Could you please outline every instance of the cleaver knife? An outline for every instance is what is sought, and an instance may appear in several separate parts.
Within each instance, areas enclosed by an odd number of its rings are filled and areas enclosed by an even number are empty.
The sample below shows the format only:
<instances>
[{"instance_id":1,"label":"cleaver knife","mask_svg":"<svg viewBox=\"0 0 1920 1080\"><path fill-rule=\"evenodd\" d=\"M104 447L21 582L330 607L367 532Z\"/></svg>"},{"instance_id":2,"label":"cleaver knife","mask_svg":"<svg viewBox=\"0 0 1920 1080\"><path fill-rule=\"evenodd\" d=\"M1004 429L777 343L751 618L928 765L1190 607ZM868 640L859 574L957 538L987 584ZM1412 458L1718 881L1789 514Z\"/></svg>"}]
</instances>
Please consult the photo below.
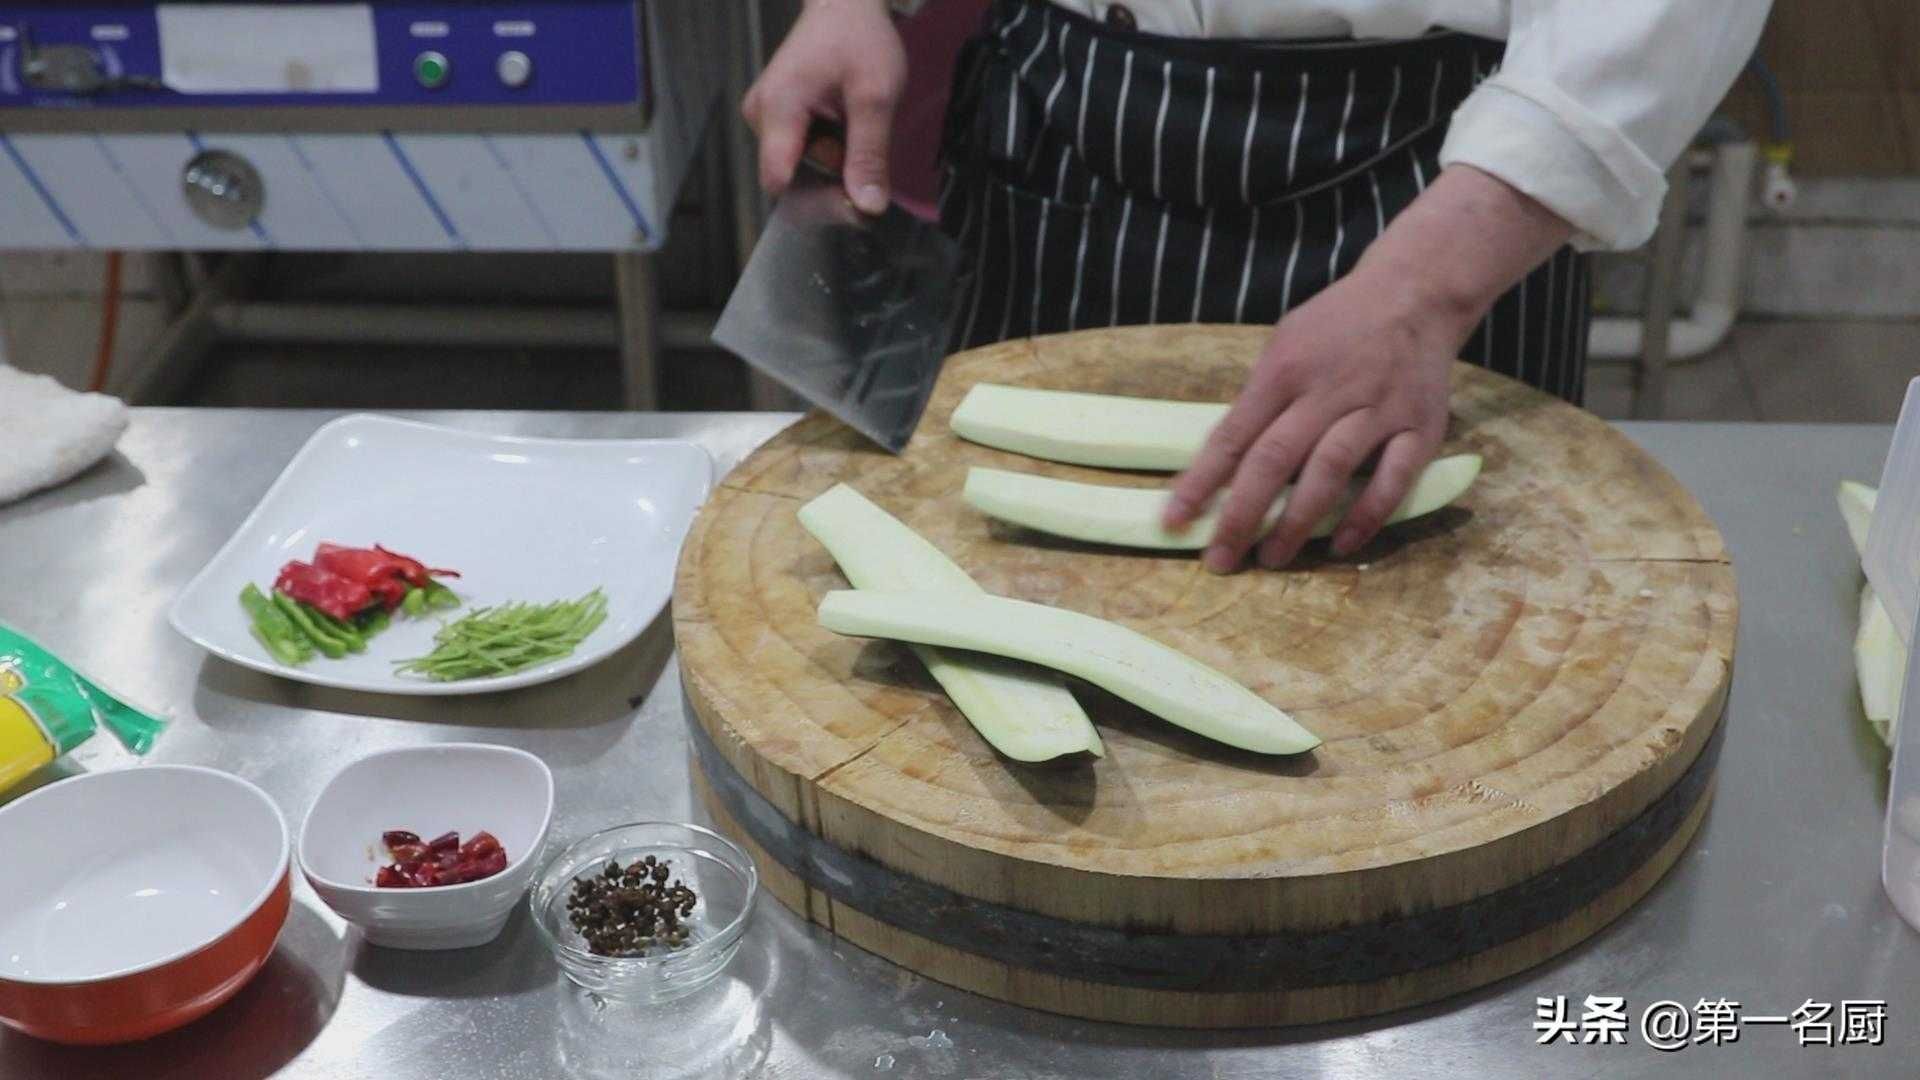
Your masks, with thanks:
<instances>
[{"instance_id":1,"label":"cleaver knife","mask_svg":"<svg viewBox=\"0 0 1920 1080\"><path fill-rule=\"evenodd\" d=\"M948 351L958 246L933 225L892 204L879 216L864 215L846 198L838 169L844 154L835 134L816 132L787 192L781 197L713 333L714 342L892 452L900 453L915 429Z\"/></svg>"}]
</instances>

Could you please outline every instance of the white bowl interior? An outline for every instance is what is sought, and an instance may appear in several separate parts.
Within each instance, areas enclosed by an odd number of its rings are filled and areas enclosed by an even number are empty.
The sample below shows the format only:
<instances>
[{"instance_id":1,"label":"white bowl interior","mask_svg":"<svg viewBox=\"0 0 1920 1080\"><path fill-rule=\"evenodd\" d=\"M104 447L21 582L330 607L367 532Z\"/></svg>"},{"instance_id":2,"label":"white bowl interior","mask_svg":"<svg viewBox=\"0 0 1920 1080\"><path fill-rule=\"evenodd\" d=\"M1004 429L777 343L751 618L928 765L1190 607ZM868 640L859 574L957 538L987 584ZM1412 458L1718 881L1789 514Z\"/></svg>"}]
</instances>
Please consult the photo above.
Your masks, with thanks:
<instances>
[{"instance_id":1,"label":"white bowl interior","mask_svg":"<svg viewBox=\"0 0 1920 1080\"><path fill-rule=\"evenodd\" d=\"M0 977L43 983L81 981L127 974L189 954L229 932L262 901L288 867L286 825L274 804L261 791L225 773L185 766L146 766L80 776L52 785L0 810L0 867L6 883L0 890Z\"/></svg>"},{"instance_id":2,"label":"white bowl interior","mask_svg":"<svg viewBox=\"0 0 1920 1080\"><path fill-rule=\"evenodd\" d=\"M471 744L445 744L384 751L351 763L331 781L316 800L301 834L300 853L304 870L337 886L372 889L375 871L390 860L380 838L386 830L409 829L428 841L447 831L458 831L463 843L481 830L492 833L507 851L509 870L522 864L544 838L553 800L552 775L536 757L512 748ZM380 890L389 893L407 893L413 890Z\"/></svg>"}]
</instances>

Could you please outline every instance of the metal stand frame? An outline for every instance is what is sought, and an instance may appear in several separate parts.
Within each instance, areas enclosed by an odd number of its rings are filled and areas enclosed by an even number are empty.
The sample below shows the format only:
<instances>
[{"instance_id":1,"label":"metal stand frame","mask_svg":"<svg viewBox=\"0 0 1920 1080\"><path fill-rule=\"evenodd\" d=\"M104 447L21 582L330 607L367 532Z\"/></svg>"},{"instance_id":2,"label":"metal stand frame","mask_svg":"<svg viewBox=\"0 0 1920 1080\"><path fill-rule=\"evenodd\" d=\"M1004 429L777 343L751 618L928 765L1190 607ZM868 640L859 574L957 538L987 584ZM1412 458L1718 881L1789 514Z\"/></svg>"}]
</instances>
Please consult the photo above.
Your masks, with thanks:
<instances>
[{"instance_id":1,"label":"metal stand frame","mask_svg":"<svg viewBox=\"0 0 1920 1080\"><path fill-rule=\"evenodd\" d=\"M769 206L759 184L757 140L740 113L739 104L764 67L766 56L765 3L761 0L751 0L739 6L741 25L729 32L737 47L729 68L725 99L721 105L726 126L729 171L732 186L736 263L742 270L748 263L765 225ZM806 401L756 369L748 367L748 405L754 411L802 411L809 407Z\"/></svg>"},{"instance_id":2,"label":"metal stand frame","mask_svg":"<svg viewBox=\"0 0 1920 1080\"><path fill-rule=\"evenodd\" d=\"M653 255L622 252L614 256L616 305L619 315L623 406L631 411L656 411L659 405L658 376L661 347L658 286Z\"/></svg>"},{"instance_id":3,"label":"metal stand frame","mask_svg":"<svg viewBox=\"0 0 1920 1080\"><path fill-rule=\"evenodd\" d=\"M499 347L521 345L587 348L619 348L624 408L657 410L659 360L665 348L708 348L716 312L662 312L653 253L615 254L616 310L566 308L253 301L244 292L270 256L248 253L229 256L207 280L193 289L190 299L137 361L118 370L108 391L136 405L166 404L194 380L217 342L310 342Z\"/></svg>"},{"instance_id":4,"label":"metal stand frame","mask_svg":"<svg viewBox=\"0 0 1920 1080\"><path fill-rule=\"evenodd\" d=\"M623 406L636 411L659 408L659 372L664 348L709 348L712 327L732 285L734 268L745 265L764 223L765 206L757 181L755 143L735 105L761 69L764 57L764 30L760 0L747 0L736 18L733 4L715 5L713 17L727 20L722 29L730 49L726 92L698 150L706 167L701 208L712 311L663 312L654 252L614 253L616 310L310 303L250 301L244 292L269 257L258 253L232 254L209 276L195 254L182 257L180 271L162 283L177 314L139 360L118 372L110 390L134 404L159 404L171 400L194 380L212 347L221 340L343 342L399 344L617 346L620 353ZM757 408L792 408L791 394L755 374L749 395Z\"/></svg>"},{"instance_id":5,"label":"metal stand frame","mask_svg":"<svg viewBox=\"0 0 1920 1080\"><path fill-rule=\"evenodd\" d=\"M136 405L168 403L194 379L220 334L214 312L223 306L242 301L247 284L256 279L267 257L257 253L234 254L196 284L184 280L162 288L170 294L183 297L185 302L136 364L121 367L112 376L106 390Z\"/></svg>"},{"instance_id":6,"label":"metal stand frame","mask_svg":"<svg viewBox=\"0 0 1920 1080\"><path fill-rule=\"evenodd\" d=\"M1691 167L1685 155L1668 173L1668 189L1660 211L1659 223L1652 242L1652 254L1644 307L1643 349L1639 360L1631 413L1636 420L1662 419L1666 410L1667 369L1670 357L1670 334L1677 303L1677 294L1684 246Z\"/></svg>"}]
</instances>

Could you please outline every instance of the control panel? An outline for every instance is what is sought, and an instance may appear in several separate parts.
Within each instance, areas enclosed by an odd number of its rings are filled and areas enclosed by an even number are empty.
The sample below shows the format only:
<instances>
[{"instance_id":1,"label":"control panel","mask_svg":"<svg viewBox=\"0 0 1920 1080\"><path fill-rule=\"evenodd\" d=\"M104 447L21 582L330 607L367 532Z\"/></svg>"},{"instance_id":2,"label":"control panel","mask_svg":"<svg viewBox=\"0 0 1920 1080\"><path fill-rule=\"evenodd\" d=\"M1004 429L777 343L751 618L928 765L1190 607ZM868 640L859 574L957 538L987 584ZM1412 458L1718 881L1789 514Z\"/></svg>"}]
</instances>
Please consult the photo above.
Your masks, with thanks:
<instances>
[{"instance_id":1,"label":"control panel","mask_svg":"<svg viewBox=\"0 0 1920 1080\"><path fill-rule=\"evenodd\" d=\"M633 0L554 0L514 3L471 2L347 3L282 1L277 3L56 3L0 6L0 129L13 109L217 109L366 106L407 107L634 106L647 111L646 47L641 16Z\"/></svg>"}]
</instances>

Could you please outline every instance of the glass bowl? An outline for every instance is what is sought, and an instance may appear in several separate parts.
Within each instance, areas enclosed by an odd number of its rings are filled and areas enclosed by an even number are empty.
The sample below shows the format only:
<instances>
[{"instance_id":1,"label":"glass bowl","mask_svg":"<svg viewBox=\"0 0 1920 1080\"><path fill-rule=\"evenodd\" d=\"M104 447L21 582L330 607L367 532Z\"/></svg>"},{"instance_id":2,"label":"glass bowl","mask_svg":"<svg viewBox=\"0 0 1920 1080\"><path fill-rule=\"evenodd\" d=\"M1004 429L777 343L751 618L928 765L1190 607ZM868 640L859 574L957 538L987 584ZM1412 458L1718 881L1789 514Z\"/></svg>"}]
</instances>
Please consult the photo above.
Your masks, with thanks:
<instances>
[{"instance_id":1,"label":"glass bowl","mask_svg":"<svg viewBox=\"0 0 1920 1080\"><path fill-rule=\"evenodd\" d=\"M709 829L687 824L648 822L617 826L580 839L551 859L541 871L528 896L534 922L568 978L590 991L615 1000L665 1003L690 994L711 982L734 957L752 912L758 889L757 871L750 857L736 845ZM684 925L690 933L683 944L653 946L643 955L614 957L593 954L568 919L567 901L576 877L600 874L611 859L625 865L650 855L670 866L672 875L689 886L698 898Z\"/></svg>"}]
</instances>

